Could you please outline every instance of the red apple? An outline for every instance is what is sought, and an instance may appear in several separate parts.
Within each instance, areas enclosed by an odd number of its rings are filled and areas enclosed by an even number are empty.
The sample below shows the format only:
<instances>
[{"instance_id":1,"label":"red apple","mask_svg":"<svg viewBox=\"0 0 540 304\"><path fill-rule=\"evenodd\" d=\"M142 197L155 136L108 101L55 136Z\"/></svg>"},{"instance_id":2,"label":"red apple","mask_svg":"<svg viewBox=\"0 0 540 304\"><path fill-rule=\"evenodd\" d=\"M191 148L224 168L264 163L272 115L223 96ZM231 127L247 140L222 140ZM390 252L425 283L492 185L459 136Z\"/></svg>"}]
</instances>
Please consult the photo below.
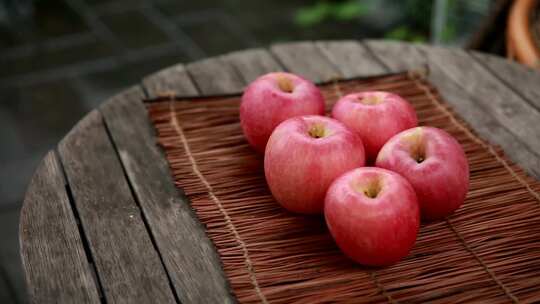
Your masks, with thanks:
<instances>
[{"instance_id":1,"label":"red apple","mask_svg":"<svg viewBox=\"0 0 540 304\"><path fill-rule=\"evenodd\" d=\"M466 196L469 184L469 171L467 159L459 143L451 136L443 130L431 127L417 127L402 132L396 135L387 142L380 151L376 161L376 166L394 171L400 174L408 180L415 190L418 198L423 219L430 220L443 218L459 208Z\"/></svg>"},{"instance_id":2,"label":"red apple","mask_svg":"<svg viewBox=\"0 0 540 304\"><path fill-rule=\"evenodd\" d=\"M259 152L263 153L267 142L272 132L278 124L289 118L304 115L324 115L324 99L319 89L311 82L299 76L293 74L281 72L265 74L254 81L245 89L240 106L240 118L243 131L249 143Z\"/></svg>"},{"instance_id":3,"label":"red apple","mask_svg":"<svg viewBox=\"0 0 540 304\"><path fill-rule=\"evenodd\" d=\"M343 123L351 129L359 134L363 141L366 152L366 156L369 162L374 161L380 148L394 135L404 130L417 126L417 116L412 106L405 100L396 94L380 91L363 92L350 94L343 97L334 105L332 112L332 116Z\"/></svg>"},{"instance_id":4,"label":"red apple","mask_svg":"<svg viewBox=\"0 0 540 304\"><path fill-rule=\"evenodd\" d=\"M324 212L328 228L338 246L348 257L361 264L373 266L381 266L395 263L407 255L415 243L419 228L420 218L418 202L414 191L409 182L398 174L385 169L370 167L365 167L349 171L334 181L328 190L325 201Z\"/></svg>"},{"instance_id":5,"label":"red apple","mask_svg":"<svg viewBox=\"0 0 540 304\"><path fill-rule=\"evenodd\" d=\"M326 190L335 178L347 171L354 168L363 166L365 160L363 144L359 136L351 131L338 121L327 117L312 115L292 118L285 121L278 126L271 135L266 148L264 160L264 167L266 179L273 196L283 207L293 212L310 214L315 213L322 213Z\"/></svg>"}]
</instances>

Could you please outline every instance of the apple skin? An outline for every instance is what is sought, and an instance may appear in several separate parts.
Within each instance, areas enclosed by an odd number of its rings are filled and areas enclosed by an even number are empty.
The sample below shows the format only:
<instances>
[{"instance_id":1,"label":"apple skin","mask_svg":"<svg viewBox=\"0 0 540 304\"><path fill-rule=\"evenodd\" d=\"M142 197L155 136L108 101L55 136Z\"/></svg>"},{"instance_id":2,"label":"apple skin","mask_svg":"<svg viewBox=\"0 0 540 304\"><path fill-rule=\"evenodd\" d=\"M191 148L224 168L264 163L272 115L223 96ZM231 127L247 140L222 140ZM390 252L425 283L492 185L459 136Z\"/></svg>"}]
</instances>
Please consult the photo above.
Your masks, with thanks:
<instances>
[{"instance_id":1,"label":"apple skin","mask_svg":"<svg viewBox=\"0 0 540 304\"><path fill-rule=\"evenodd\" d=\"M393 264L408 255L416 240L420 223L419 207L414 190L408 181L398 174L388 170L372 167L365 167L352 170L344 174L334 181L328 190L325 201L324 213L327 225L338 247L351 259L361 264L371 266L383 266Z\"/></svg>"},{"instance_id":2,"label":"apple skin","mask_svg":"<svg viewBox=\"0 0 540 304\"><path fill-rule=\"evenodd\" d=\"M380 151L376 161L376 166L394 171L400 174L408 180L416 191L423 220L434 220L446 217L460 207L465 199L469 186L469 168L466 156L460 144L450 135L441 129L430 127L417 127L402 132L396 135L387 142ZM422 156L420 162L417 161L418 155Z\"/></svg>"},{"instance_id":3,"label":"apple skin","mask_svg":"<svg viewBox=\"0 0 540 304\"><path fill-rule=\"evenodd\" d=\"M325 106L323 96L319 89L311 82L299 76L290 73L280 72L265 74L249 84L242 96L240 108L240 119L242 128L245 136L252 147L260 153L264 153L266 144L272 132L278 124L291 117L306 115L323 115Z\"/></svg>"},{"instance_id":4,"label":"apple skin","mask_svg":"<svg viewBox=\"0 0 540 304\"><path fill-rule=\"evenodd\" d=\"M349 94L339 99L332 109L332 117L342 122L353 131L358 133L362 139L366 152L368 163L372 163L375 159L380 149L386 142L389 138L402 131L417 126L418 122L416 114L411 104L399 96L390 92L376 91L366 91L357 93Z\"/></svg>"},{"instance_id":5,"label":"apple skin","mask_svg":"<svg viewBox=\"0 0 540 304\"><path fill-rule=\"evenodd\" d=\"M264 160L264 166L265 176L269 187L275 199L286 209L294 213L314 214L323 212L324 202L326 191L334 179L346 171L363 166L365 162L364 148L360 137L351 131L338 121L324 116L308 115L289 119L280 124L271 135L266 148ZM319 138L313 137L312 132L323 136Z\"/></svg>"}]
</instances>

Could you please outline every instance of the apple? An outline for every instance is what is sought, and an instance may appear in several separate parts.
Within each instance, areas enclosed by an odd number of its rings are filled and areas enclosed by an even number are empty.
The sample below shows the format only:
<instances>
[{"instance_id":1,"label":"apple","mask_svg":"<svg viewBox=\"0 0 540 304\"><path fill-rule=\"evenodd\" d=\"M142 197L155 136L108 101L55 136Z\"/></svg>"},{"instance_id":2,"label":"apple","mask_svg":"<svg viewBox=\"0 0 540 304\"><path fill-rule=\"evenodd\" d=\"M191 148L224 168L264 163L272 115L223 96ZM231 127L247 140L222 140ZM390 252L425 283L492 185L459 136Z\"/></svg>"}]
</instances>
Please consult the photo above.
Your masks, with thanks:
<instances>
[{"instance_id":1,"label":"apple","mask_svg":"<svg viewBox=\"0 0 540 304\"><path fill-rule=\"evenodd\" d=\"M411 104L399 96L390 92L376 91L366 91L357 93L349 94L339 99L332 109L332 116L360 135L364 144L366 151L366 157L371 164L374 161L380 148L394 135L404 130L417 126L418 123L416 114Z\"/></svg>"},{"instance_id":2,"label":"apple","mask_svg":"<svg viewBox=\"0 0 540 304\"><path fill-rule=\"evenodd\" d=\"M372 266L381 266L393 264L408 255L416 240L420 222L419 208L416 195L413 188L407 180L398 174L388 170L372 167L366 167L351 170L335 180L329 188L325 200L324 215L330 232L339 248L351 259L361 264Z\"/></svg>"},{"instance_id":3,"label":"apple","mask_svg":"<svg viewBox=\"0 0 540 304\"><path fill-rule=\"evenodd\" d=\"M276 126L285 120L292 117L306 115L323 115L325 106L323 96L319 89L311 82L299 76L290 73L280 72L269 73L258 78L250 84L245 90L242 96L240 108L240 119L242 128L245 136L250 144L259 152L263 153L269 137Z\"/></svg>"},{"instance_id":4,"label":"apple","mask_svg":"<svg viewBox=\"0 0 540 304\"><path fill-rule=\"evenodd\" d=\"M384 145L376 159L376 166L394 171L400 174L408 180L416 191L423 219L432 220L444 218L460 207L466 196L469 185L469 169L467 159L461 146L453 137L441 129L430 127L417 127L402 132L394 136Z\"/></svg>"},{"instance_id":5,"label":"apple","mask_svg":"<svg viewBox=\"0 0 540 304\"><path fill-rule=\"evenodd\" d=\"M265 176L269 187L274 197L283 207L292 212L310 214L323 213L325 192L334 179L343 173L351 169L363 166L365 161L364 148L360 137L336 120L323 116L309 115L291 118L283 122L277 127L269 138L264 157L264 166Z\"/></svg>"}]
</instances>

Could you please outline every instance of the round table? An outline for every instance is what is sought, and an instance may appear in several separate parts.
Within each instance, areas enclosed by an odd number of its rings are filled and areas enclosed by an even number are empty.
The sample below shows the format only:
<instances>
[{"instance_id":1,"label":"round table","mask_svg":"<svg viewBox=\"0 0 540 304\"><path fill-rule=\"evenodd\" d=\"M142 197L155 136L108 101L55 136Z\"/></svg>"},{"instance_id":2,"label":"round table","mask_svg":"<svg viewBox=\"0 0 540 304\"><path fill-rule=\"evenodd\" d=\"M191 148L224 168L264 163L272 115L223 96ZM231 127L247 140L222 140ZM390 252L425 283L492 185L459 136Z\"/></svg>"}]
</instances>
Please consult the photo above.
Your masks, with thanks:
<instances>
[{"instance_id":1,"label":"round table","mask_svg":"<svg viewBox=\"0 0 540 304\"><path fill-rule=\"evenodd\" d=\"M21 253L31 302L48 303L117 303L215 303L234 302L217 253L189 205L185 196L175 188L164 153L157 147L154 132L142 100L173 93L179 96L191 96L240 93L245 85L260 75L271 71L284 70L302 75L318 83L333 79L384 74L428 66L430 79L446 100L477 133L494 144L501 146L509 157L537 179L540 174L540 73L494 56L468 51L389 41L336 41L302 42L273 45L268 49L255 49L240 51L183 65L179 64L144 78L142 82L109 99L81 120L44 159L31 180L21 213L20 232Z\"/></svg>"}]
</instances>

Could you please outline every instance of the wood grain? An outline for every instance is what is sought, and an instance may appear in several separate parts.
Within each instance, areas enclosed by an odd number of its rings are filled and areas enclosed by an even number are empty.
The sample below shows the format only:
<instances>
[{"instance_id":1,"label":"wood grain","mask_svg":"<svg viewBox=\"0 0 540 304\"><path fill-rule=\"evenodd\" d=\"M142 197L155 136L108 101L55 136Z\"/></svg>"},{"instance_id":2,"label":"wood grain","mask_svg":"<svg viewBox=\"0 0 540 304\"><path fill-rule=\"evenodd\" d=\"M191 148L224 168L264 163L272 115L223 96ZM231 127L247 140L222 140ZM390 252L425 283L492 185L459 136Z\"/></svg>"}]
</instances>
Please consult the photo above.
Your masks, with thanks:
<instances>
[{"instance_id":1,"label":"wood grain","mask_svg":"<svg viewBox=\"0 0 540 304\"><path fill-rule=\"evenodd\" d=\"M45 157L32 178L21 210L20 229L21 255L28 288L29 303L100 303L97 285L92 276L91 267L88 261L66 190L63 175L54 152L50 151Z\"/></svg>"},{"instance_id":2,"label":"wood grain","mask_svg":"<svg viewBox=\"0 0 540 304\"><path fill-rule=\"evenodd\" d=\"M472 51L468 52L483 65L494 75L504 82L508 88L516 91L520 94L533 106L538 110L540 110L540 74L539 70L531 68L503 58L489 54Z\"/></svg>"},{"instance_id":3,"label":"wood grain","mask_svg":"<svg viewBox=\"0 0 540 304\"><path fill-rule=\"evenodd\" d=\"M365 89L387 89L408 97L418 111L421 123L445 129L462 143L471 165L471 188L466 203L448 219L424 225L413 250L404 261L383 269L367 269L351 264L334 245L321 219L289 214L277 205L266 185L260 159L246 144L240 127L237 123L239 98L220 97L152 103L148 106L161 143L167 152L177 186L184 189L201 220L207 225L208 234L218 246L226 270L239 301L243 303L292 303L361 302L368 303L399 302L423 303L436 300L442 303L481 301L507 303L517 299L526 302L534 302L540 289L536 281L540 270L534 267L540 256L540 251L529 250L540 244L540 210L535 190L540 189L540 184L524 176L519 168L507 164L506 160L482 142L449 113L441 97L431 95L435 90L425 79L413 80L405 74L325 84L322 89L330 107L339 95ZM174 118L169 114L172 106L176 111Z\"/></svg>"},{"instance_id":4,"label":"wood grain","mask_svg":"<svg viewBox=\"0 0 540 304\"><path fill-rule=\"evenodd\" d=\"M294 43L276 44L271 47L271 52L286 69L291 72L302 76L315 82L322 82L344 77L323 54L318 47L312 42L296 42Z\"/></svg>"},{"instance_id":5,"label":"wood grain","mask_svg":"<svg viewBox=\"0 0 540 304\"><path fill-rule=\"evenodd\" d=\"M59 151L72 192L76 207L95 262L98 274L102 284L107 302L114 303L174 303L175 300L165 271L143 221L140 210L133 197L114 149L109 139L100 113L94 110L81 120L59 144Z\"/></svg>"},{"instance_id":6,"label":"wood grain","mask_svg":"<svg viewBox=\"0 0 540 304\"><path fill-rule=\"evenodd\" d=\"M471 96L476 97L476 101L484 106L485 112L493 117L502 125L514 134L525 145L534 151L540 151L540 136L538 136L538 129L534 127L540 120L540 113L533 107L526 102L521 96L510 90L492 74L462 50L436 47L425 48L425 53L431 64L439 67L451 79L456 83Z\"/></svg>"},{"instance_id":7,"label":"wood grain","mask_svg":"<svg viewBox=\"0 0 540 304\"><path fill-rule=\"evenodd\" d=\"M182 303L234 303L227 280L223 272L220 260L214 247L190 206L188 199L175 188L168 164L162 151L157 147L153 128L150 124L147 112L142 102L141 90L137 86L110 99L100 108L117 149L132 187L138 200L177 294Z\"/></svg>"},{"instance_id":8,"label":"wood grain","mask_svg":"<svg viewBox=\"0 0 540 304\"><path fill-rule=\"evenodd\" d=\"M540 157L532 151L504 126L497 121L493 116L489 115L485 105L477 101L480 97L489 101L491 94L480 96L471 94L462 89L455 80L447 76L446 72L437 64L428 61L425 52L431 48L423 49L417 45L395 42L387 42L372 40L366 42L366 46L371 49L373 54L384 63L390 73L410 69L414 69L420 66L428 64L430 70L429 79L437 87L444 98L459 114L471 126L484 138L497 145L501 146L512 160L519 164L533 176L540 178Z\"/></svg>"},{"instance_id":9,"label":"wood grain","mask_svg":"<svg viewBox=\"0 0 540 304\"><path fill-rule=\"evenodd\" d=\"M152 98L172 93L177 94L181 94L184 96L192 96L197 95L197 90L190 78L183 64L178 64L162 70L143 78L142 82L147 91L149 97Z\"/></svg>"},{"instance_id":10,"label":"wood grain","mask_svg":"<svg viewBox=\"0 0 540 304\"><path fill-rule=\"evenodd\" d=\"M267 50L261 49L250 49L248 50L238 51L223 56L223 60L230 63L240 74L245 82L246 83L250 83L258 77L269 72L283 71L283 67L277 62Z\"/></svg>"},{"instance_id":11,"label":"wood grain","mask_svg":"<svg viewBox=\"0 0 540 304\"><path fill-rule=\"evenodd\" d=\"M348 78L363 76L371 76L385 73L386 69L371 54L363 45L356 41L348 40L350 41L322 41L315 43L328 59L339 71L343 77Z\"/></svg>"},{"instance_id":12,"label":"wood grain","mask_svg":"<svg viewBox=\"0 0 540 304\"><path fill-rule=\"evenodd\" d=\"M215 250L182 193L177 193L162 152L155 144L155 136L140 100L144 96L140 88L135 87L111 99L99 109L107 122L105 127L101 114L95 110L83 119L58 146L77 209L72 211L60 165L52 152L48 154L32 179L21 213L21 252L32 302L99 303L99 284L93 278L93 260L107 303L170 303L179 300L184 303L234 302ZM488 55L396 42L370 40L362 43L353 41L279 44L271 47L271 52L261 49L241 51L184 65L180 64L148 76L142 82L150 98L171 91L180 96L239 93L247 83L262 74L279 69L285 69L319 82L341 77L353 77L415 69L428 64L430 71L429 78L450 105L484 138L502 147L508 156L533 175L540 178L539 80L539 73ZM74 212L79 214L84 238L79 233ZM85 252L83 238L88 240L89 251Z\"/></svg>"},{"instance_id":13,"label":"wood grain","mask_svg":"<svg viewBox=\"0 0 540 304\"><path fill-rule=\"evenodd\" d=\"M494 144L501 146L505 152L511 159L519 164L533 176L540 178L540 157L521 142L517 140L515 135L499 123L496 119L489 115L486 115L486 112L477 100L479 97L469 95L456 84L450 80L442 73L438 69L433 69L429 78L432 83L434 83L447 102L451 104L456 112L484 138Z\"/></svg>"},{"instance_id":14,"label":"wood grain","mask_svg":"<svg viewBox=\"0 0 540 304\"><path fill-rule=\"evenodd\" d=\"M426 65L427 61L419 49L417 44L406 43L395 41L365 40L361 43L368 48L371 54L379 60L386 67L388 72L396 72L419 68Z\"/></svg>"},{"instance_id":15,"label":"wood grain","mask_svg":"<svg viewBox=\"0 0 540 304\"><path fill-rule=\"evenodd\" d=\"M222 57L214 57L212 58L206 59L194 62L187 65L187 69L199 90L200 93L208 95L238 93L242 91L246 83L239 74L228 62L224 61Z\"/></svg>"}]
</instances>

